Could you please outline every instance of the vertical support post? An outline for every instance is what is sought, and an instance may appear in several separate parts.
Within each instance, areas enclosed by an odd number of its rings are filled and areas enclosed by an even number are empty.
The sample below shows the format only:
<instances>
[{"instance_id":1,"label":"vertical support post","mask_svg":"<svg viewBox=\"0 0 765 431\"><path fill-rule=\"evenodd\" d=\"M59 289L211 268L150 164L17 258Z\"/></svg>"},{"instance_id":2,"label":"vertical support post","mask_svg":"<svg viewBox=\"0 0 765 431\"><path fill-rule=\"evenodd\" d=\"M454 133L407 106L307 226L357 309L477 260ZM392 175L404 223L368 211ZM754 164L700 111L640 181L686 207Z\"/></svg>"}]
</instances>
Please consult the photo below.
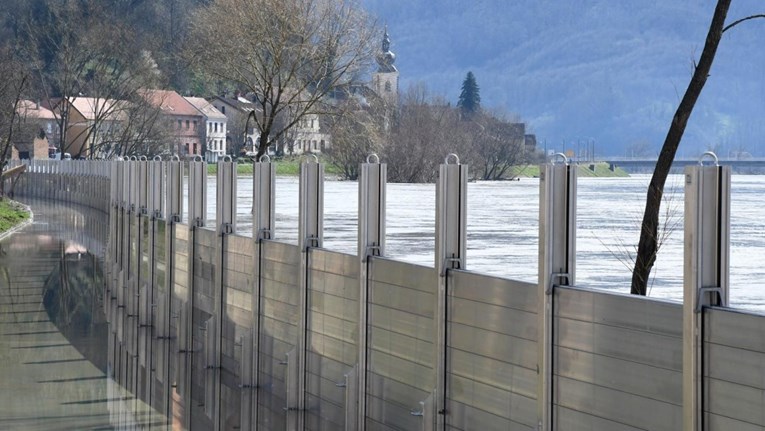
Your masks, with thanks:
<instances>
[{"instance_id":1,"label":"vertical support post","mask_svg":"<svg viewBox=\"0 0 765 431\"><path fill-rule=\"evenodd\" d=\"M300 430L304 428L307 336L308 326L309 288L310 248L321 247L323 238L323 196L324 172L323 167L314 156L314 162L304 162L300 164L299 203L299 228L298 245L301 251L301 269L299 301L300 315L298 325L298 334L296 359L297 377L295 382L290 382L291 388L296 395L296 405L288 405L288 430Z\"/></svg>"},{"instance_id":2,"label":"vertical support post","mask_svg":"<svg viewBox=\"0 0 765 431\"><path fill-rule=\"evenodd\" d=\"M577 177L576 166L569 165L568 161L561 153L564 163L560 164L551 163L540 166L539 264L538 311L538 379L537 404L538 430L551 431L553 426L553 392L554 292L555 286L574 285L575 279L576 204L576 191Z\"/></svg>"},{"instance_id":3,"label":"vertical support post","mask_svg":"<svg viewBox=\"0 0 765 431\"><path fill-rule=\"evenodd\" d=\"M447 419L448 367L447 360L448 338L448 270L453 269L466 269L467 186L468 165L460 164L459 159L455 154L449 154L439 168L439 177L436 189L436 200L435 269L438 275L438 292L436 314L437 337L436 350L436 377L435 414L436 429L445 431ZM424 430L430 428L425 424ZM455 163L449 163L451 159Z\"/></svg>"},{"instance_id":4,"label":"vertical support post","mask_svg":"<svg viewBox=\"0 0 765 431\"><path fill-rule=\"evenodd\" d=\"M215 431L223 428L224 416L221 409L221 372L223 352L223 325L225 321L226 290L224 284L225 253L226 237L236 232L236 199L237 191L236 174L237 166L230 156L225 156L217 165L216 213L217 231L217 248L216 253L218 261L216 265L215 280L214 305L215 324L208 332L211 338L212 347L211 363L207 373L212 375L210 381L212 385L212 418Z\"/></svg>"},{"instance_id":5,"label":"vertical support post","mask_svg":"<svg viewBox=\"0 0 765 431\"><path fill-rule=\"evenodd\" d=\"M700 431L704 429L704 347L704 308L712 306L727 306L729 298L730 200L730 166L718 166L716 156L712 153L704 153L714 158L714 166L688 166L685 171L684 263L683 340L683 430L688 431Z\"/></svg>"},{"instance_id":6,"label":"vertical support post","mask_svg":"<svg viewBox=\"0 0 765 431\"><path fill-rule=\"evenodd\" d=\"M252 412L249 416L249 422L242 421L241 426L244 431L254 431L258 423L258 411L260 355L260 332L262 312L261 308L262 286L263 281L261 269L263 241L273 239L275 224L275 167L268 156L263 156L261 160L253 163L253 200L252 217L255 258L254 262L255 274L251 298L252 320L252 330L250 331L251 361L248 365L251 371L251 381L244 383L256 390L250 390L249 404L243 406L243 413L246 408ZM243 360L248 357L243 354Z\"/></svg>"},{"instance_id":7,"label":"vertical support post","mask_svg":"<svg viewBox=\"0 0 765 431\"><path fill-rule=\"evenodd\" d=\"M187 318L185 332L185 365L186 373L182 377L185 381L184 403L185 425L191 427L192 395L192 378L194 362L193 327L194 321L193 316L195 291L194 286L194 277L196 261L195 245L196 229L206 226L207 194L207 166L200 156L195 156L193 160L189 162L188 187L188 209L189 217L188 252L187 294L184 306Z\"/></svg>"},{"instance_id":8,"label":"vertical support post","mask_svg":"<svg viewBox=\"0 0 765 431\"><path fill-rule=\"evenodd\" d=\"M370 292L368 273L371 256L384 256L385 248L387 165L379 163L379 157L375 154L368 156L366 162L360 165L358 211L358 246L360 291L359 296L358 362L357 369L358 379L356 400L347 399L346 410L352 409L351 404L358 403L355 407L357 412L356 427L352 427L350 421L346 420L346 431L364 431L366 427L366 395L367 391L369 303ZM350 412L346 411L346 417L350 419Z\"/></svg>"},{"instance_id":9,"label":"vertical support post","mask_svg":"<svg viewBox=\"0 0 765 431\"><path fill-rule=\"evenodd\" d=\"M159 340L165 333L163 327L165 310L158 307L160 293L159 288L156 284L156 244L166 239L157 235L157 223L163 216L163 203L162 199L165 183L163 165L159 157L155 157L153 161L147 162L147 185L146 212L149 225L149 233L150 241L148 257L149 261L148 267L146 296L144 300L147 312L144 320L147 336L146 346L147 366L147 379L146 384L149 403L153 405L155 391L153 390L155 382L164 378L163 364L155 358L155 340Z\"/></svg>"}]
</instances>

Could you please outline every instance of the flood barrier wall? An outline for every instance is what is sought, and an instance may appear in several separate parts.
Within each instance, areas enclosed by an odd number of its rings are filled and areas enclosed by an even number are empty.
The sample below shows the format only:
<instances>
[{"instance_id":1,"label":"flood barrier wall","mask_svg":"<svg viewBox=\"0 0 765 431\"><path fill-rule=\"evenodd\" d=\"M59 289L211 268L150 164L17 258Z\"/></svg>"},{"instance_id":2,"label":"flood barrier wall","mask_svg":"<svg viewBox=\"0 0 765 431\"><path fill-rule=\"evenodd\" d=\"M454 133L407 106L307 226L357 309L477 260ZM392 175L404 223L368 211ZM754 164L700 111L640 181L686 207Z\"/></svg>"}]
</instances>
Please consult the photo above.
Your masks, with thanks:
<instances>
[{"instance_id":1,"label":"flood barrier wall","mask_svg":"<svg viewBox=\"0 0 765 431\"><path fill-rule=\"evenodd\" d=\"M691 167L686 173L686 297L683 304L585 289L575 284L576 171L565 164L543 166L540 188L540 276L534 284L469 272L465 257L466 165L442 164L437 192L435 267L420 266L385 258L385 164L363 163L359 189L359 254L353 255L322 249L322 165L306 162L301 168L299 244L276 241L273 223L274 169L270 163L254 164L253 236L238 235L232 209L236 202L235 163L219 162L217 215L212 227L205 219L205 164L132 160L108 162L32 162L15 187L16 194L79 203L109 214L110 241L106 254L105 312L110 323L109 370L115 380L169 418L173 428L263 430L697 430L765 430L765 316L727 308L727 245L729 170L715 166ZM142 414L121 404L116 426L132 426ZM188 175L187 223L183 223L182 176Z\"/></svg>"}]
</instances>

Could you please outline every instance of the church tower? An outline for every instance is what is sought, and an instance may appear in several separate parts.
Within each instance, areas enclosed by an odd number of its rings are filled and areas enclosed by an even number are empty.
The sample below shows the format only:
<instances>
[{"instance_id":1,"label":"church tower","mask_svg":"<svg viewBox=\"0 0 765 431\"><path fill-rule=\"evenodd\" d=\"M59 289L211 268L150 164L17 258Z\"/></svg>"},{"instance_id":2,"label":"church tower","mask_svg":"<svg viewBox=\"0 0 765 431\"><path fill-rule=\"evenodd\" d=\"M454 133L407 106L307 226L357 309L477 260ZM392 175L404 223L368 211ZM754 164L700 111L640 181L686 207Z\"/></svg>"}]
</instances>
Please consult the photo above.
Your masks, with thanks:
<instances>
[{"instance_id":1,"label":"church tower","mask_svg":"<svg viewBox=\"0 0 765 431\"><path fill-rule=\"evenodd\" d=\"M396 106L398 102L398 87L399 73L397 69L394 65L396 57L394 53L390 51L390 38L386 28L383 36L382 45L382 50L376 56L378 67L372 78L374 90L377 94L390 105Z\"/></svg>"}]
</instances>

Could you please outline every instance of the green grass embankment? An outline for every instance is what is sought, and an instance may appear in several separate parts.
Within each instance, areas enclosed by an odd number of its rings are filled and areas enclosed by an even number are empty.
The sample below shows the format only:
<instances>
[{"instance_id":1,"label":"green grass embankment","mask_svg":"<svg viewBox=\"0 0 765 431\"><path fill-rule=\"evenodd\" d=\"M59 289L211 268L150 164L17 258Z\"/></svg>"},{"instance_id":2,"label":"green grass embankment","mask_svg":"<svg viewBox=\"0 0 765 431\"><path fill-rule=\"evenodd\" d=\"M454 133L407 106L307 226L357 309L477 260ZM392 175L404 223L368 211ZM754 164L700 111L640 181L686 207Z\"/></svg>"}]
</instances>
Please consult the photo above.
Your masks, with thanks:
<instances>
[{"instance_id":1,"label":"green grass embankment","mask_svg":"<svg viewBox=\"0 0 765 431\"><path fill-rule=\"evenodd\" d=\"M2 199L0 202L0 233L4 233L13 227L21 223L25 220L29 218L30 214L24 207L17 203L8 199Z\"/></svg>"},{"instance_id":2,"label":"green grass embankment","mask_svg":"<svg viewBox=\"0 0 765 431\"><path fill-rule=\"evenodd\" d=\"M299 175L300 164L303 160L303 158L295 156L272 159L276 167L276 174L279 176L295 176ZM251 161L247 159L239 159L237 165L237 175L247 175L252 174L253 170ZM331 175L340 175L340 170L320 157L320 162L325 163L325 173ZM217 173L217 165L211 162L208 166L208 174L212 175Z\"/></svg>"}]
</instances>

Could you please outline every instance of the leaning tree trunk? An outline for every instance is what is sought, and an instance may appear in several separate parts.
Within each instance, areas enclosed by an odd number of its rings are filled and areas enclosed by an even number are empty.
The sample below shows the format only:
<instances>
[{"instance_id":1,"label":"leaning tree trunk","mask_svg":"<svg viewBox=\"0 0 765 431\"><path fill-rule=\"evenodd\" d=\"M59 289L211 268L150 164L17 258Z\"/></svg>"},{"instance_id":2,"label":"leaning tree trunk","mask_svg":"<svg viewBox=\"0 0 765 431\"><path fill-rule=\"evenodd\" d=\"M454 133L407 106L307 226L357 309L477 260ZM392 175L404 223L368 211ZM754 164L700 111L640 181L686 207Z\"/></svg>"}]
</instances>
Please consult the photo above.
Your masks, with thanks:
<instances>
[{"instance_id":1,"label":"leaning tree trunk","mask_svg":"<svg viewBox=\"0 0 765 431\"><path fill-rule=\"evenodd\" d=\"M650 272L654 264L658 247L658 231L660 207L665 184L674 158L692 112L699 96L706 82L724 30L724 23L732 0L718 0L702 53L687 89L675 113L663 145L648 189L645 208L635 264L632 277L631 294L646 295Z\"/></svg>"}]
</instances>

